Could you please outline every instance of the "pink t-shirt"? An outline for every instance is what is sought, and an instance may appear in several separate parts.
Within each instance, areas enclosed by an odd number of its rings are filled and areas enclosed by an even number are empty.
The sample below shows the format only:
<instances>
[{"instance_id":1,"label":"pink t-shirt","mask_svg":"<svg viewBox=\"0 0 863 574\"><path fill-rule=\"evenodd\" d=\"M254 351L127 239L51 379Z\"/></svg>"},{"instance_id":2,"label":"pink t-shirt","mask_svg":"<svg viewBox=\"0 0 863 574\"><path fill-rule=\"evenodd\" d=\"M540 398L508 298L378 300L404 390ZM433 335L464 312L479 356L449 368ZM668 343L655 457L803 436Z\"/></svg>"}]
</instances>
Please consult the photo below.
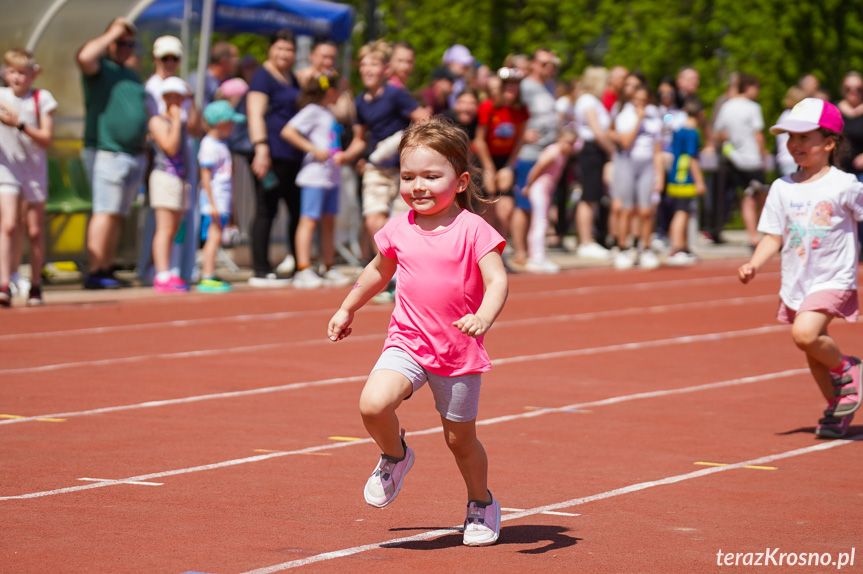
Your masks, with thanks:
<instances>
[{"instance_id":1,"label":"pink t-shirt","mask_svg":"<svg viewBox=\"0 0 863 574\"><path fill-rule=\"evenodd\" d=\"M440 376L454 376L490 371L491 364L480 337L470 338L451 324L467 314L477 312L483 299L484 287L479 265L480 259L495 249L501 254L506 241L478 215L463 210L449 226L435 231L424 231L415 225L413 210L393 218L373 237L382 255L397 260L397 284L394 310L390 322L384 348L397 347L407 352L425 369Z\"/></svg>"}]
</instances>

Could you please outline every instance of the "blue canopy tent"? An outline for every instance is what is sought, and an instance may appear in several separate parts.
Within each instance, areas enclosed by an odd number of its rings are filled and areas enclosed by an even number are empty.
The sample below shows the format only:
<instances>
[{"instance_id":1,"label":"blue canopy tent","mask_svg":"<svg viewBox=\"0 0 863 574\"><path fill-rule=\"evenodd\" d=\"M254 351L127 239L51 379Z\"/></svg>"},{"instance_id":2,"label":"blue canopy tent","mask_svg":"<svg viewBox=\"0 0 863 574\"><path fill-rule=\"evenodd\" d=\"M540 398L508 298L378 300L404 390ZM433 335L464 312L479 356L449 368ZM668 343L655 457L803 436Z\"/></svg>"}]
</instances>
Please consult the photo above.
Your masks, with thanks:
<instances>
[{"instance_id":1,"label":"blue canopy tent","mask_svg":"<svg viewBox=\"0 0 863 574\"><path fill-rule=\"evenodd\" d=\"M306 0L217 0L214 5L212 27L216 31L228 33L247 32L269 34L286 27L301 35L324 36L341 43L350 39L353 23L353 8L347 5L330 2ZM134 19L140 25L169 20L186 20L187 0L156 0ZM192 17L201 17L205 0L191 0Z\"/></svg>"}]
</instances>

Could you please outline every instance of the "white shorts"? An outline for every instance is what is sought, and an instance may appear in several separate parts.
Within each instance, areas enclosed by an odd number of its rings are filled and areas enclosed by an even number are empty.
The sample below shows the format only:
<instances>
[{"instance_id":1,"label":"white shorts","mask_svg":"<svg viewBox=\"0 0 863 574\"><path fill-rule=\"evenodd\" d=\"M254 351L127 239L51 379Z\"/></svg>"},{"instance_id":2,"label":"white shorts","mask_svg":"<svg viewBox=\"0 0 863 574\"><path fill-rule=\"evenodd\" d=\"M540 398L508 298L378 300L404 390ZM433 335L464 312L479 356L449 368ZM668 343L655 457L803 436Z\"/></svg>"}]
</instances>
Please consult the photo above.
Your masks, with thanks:
<instances>
[{"instance_id":1,"label":"white shorts","mask_svg":"<svg viewBox=\"0 0 863 574\"><path fill-rule=\"evenodd\" d=\"M187 207L188 187L187 183L180 178L172 174L159 170L153 170L150 175L149 180L149 203L152 208L162 208L177 211L184 211Z\"/></svg>"},{"instance_id":2,"label":"white shorts","mask_svg":"<svg viewBox=\"0 0 863 574\"><path fill-rule=\"evenodd\" d=\"M405 351L396 347L386 348L371 371L390 370L401 374L409 380L413 389L412 394L417 391L427 382L433 394L437 411L447 420L455 422L468 422L477 419L481 381L481 373L475 373L451 377L440 376L429 372L419 365L414 358Z\"/></svg>"}]
</instances>

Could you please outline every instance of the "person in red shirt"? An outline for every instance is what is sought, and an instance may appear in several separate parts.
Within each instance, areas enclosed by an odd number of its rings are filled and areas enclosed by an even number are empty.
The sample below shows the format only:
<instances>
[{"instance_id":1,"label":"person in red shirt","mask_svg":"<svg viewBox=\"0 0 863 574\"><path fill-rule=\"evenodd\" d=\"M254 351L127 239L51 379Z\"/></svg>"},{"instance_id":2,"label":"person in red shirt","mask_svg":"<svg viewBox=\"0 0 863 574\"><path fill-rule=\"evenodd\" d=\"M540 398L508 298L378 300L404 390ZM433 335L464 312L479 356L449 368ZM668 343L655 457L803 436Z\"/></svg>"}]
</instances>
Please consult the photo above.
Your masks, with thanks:
<instances>
[{"instance_id":1,"label":"person in red shirt","mask_svg":"<svg viewBox=\"0 0 863 574\"><path fill-rule=\"evenodd\" d=\"M514 209L514 199L512 193L514 178L514 168L523 140L525 128L530 114L520 101L519 84L523 74L515 68L501 68L496 76L490 78L488 85L490 97L480 103L474 146L483 170L483 184L486 195L492 197L497 196L498 200L494 210L489 209L485 215L489 221L504 237L508 236L510 219Z\"/></svg>"}]
</instances>

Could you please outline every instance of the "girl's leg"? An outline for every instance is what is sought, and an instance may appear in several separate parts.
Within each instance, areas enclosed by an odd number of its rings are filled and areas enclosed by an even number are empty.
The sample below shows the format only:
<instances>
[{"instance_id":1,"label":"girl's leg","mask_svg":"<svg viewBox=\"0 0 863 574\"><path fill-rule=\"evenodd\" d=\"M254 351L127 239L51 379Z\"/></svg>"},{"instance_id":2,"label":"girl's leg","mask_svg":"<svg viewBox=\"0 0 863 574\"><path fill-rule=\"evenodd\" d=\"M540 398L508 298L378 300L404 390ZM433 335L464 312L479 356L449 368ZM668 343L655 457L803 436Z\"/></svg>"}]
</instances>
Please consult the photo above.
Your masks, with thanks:
<instances>
[{"instance_id":1,"label":"girl's leg","mask_svg":"<svg viewBox=\"0 0 863 574\"><path fill-rule=\"evenodd\" d=\"M669 234L672 251L679 250L687 248L687 228L689 213L684 210L677 210L673 216L669 226Z\"/></svg>"},{"instance_id":2,"label":"girl's leg","mask_svg":"<svg viewBox=\"0 0 863 574\"><path fill-rule=\"evenodd\" d=\"M360 411L366 430L379 447L382 453L396 459L404 457L405 453L400 436L400 427L398 418L395 411L402 402L411 395L413 389L409 380L402 374L392 370L383 369L372 372L363 389L360 399Z\"/></svg>"},{"instance_id":3,"label":"girl's leg","mask_svg":"<svg viewBox=\"0 0 863 574\"><path fill-rule=\"evenodd\" d=\"M14 255L14 241L17 231L17 227L19 216L19 198L18 194L8 193L0 193L0 286L6 285L10 282Z\"/></svg>"},{"instance_id":4,"label":"girl's leg","mask_svg":"<svg viewBox=\"0 0 863 574\"><path fill-rule=\"evenodd\" d=\"M629 236L633 218L633 208L625 208L619 203L615 225L616 234L615 235L618 247L622 250L627 249ZM612 207L615 205L612 202Z\"/></svg>"},{"instance_id":5,"label":"girl's leg","mask_svg":"<svg viewBox=\"0 0 863 574\"><path fill-rule=\"evenodd\" d=\"M464 422L454 422L441 417L445 440L455 459L467 487L468 500L474 500L480 502L492 502L487 485L488 461L486 453L476 435L475 420Z\"/></svg>"},{"instance_id":6,"label":"girl's leg","mask_svg":"<svg viewBox=\"0 0 863 574\"><path fill-rule=\"evenodd\" d=\"M27 229L30 245L31 286L39 286L41 282L42 269L45 257L44 239L43 234L45 207L45 203L32 203L27 205L26 220Z\"/></svg>"},{"instance_id":7,"label":"girl's leg","mask_svg":"<svg viewBox=\"0 0 863 574\"><path fill-rule=\"evenodd\" d=\"M171 251L173 244L174 238L179 227L181 212L179 212L164 208L157 208L155 211L156 227L153 240L152 255L156 272L159 273L169 271L171 267Z\"/></svg>"},{"instance_id":8,"label":"girl's leg","mask_svg":"<svg viewBox=\"0 0 863 574\"><path fill-rule=\"evenodd\" d=\"M578 202L575 215L577 232L578 234L579 246L587 245L594 242L593 234L594 214L594 204L583 200Z\"/></svg>"},{"instance_id":9,"label":"girl's leg","mask_svg":"<svg viewBox=\"0 0 863 574\"><path fill-rule=\"evenodd\" d=\"M827 328L833 317L820 312L810 311L804 311L796 315L792 328L792 337L796 345L806 353L812 374L826 400L831 403L834 399L834 390L829 370L839 368L842 364L843 356L833 338L828 335Z\"/></svg>"},{"instance_id":10,"label":"girl's leg","mask_svg":"<svg viewBox=\"0 0 863 574\"><path fill-rule=\"evenodd\" d=\"M302 270L311 266L311 252L314 233L317 223L315 219L305 216L301 216L297 228L294 244L294 252L296 259L297 269Z\"/></svg>"},{"instance_id":11,"label":"girl's leg","mask_svg":"<svg viewBox=\"0 0 863 574\"><path fill-rule=\"evenodd\" d=\"M748 235L749 244L753 246L758 244L759 238L757 229L758 219L758 208L756 198L751 196L744 196L741 200L741 217Z\"/></svg>"},{"instance_id":12,"label":"girl's leg","mask_svg":"<svg viewBox=\"0 0 863 574\"><path fill-rule=\"evenodd\" d=\"M207 238L203 247L202 252L203 259L202 266L202 278L206 279L214 277L216 259L221 240L221 228L214 218L212 219L207 231Z\"/></svg>"},{"instance_id":13,"label":"girl's leg","mask_svg":"<svg viewBox=\"0 0 863 574\"><path fill-rule=\"evenodd\" d=\"M654 208L650 206L648 207L638 207L637 211L639 222L639 229L641 240L641 244L642 248L647 249L650 247L651 238L654 228Z\"/></svg>"},{"instance_id":14,"label":"girl's leg","mask_svg":"<svg viewBox=\"0 0 863 574\"><path fill-rule=\"evenodd\" d=\"M333 267L335 256L335 215L326 213L322 215L320 223L321 227L320 239L321 245L321 257L327 269Z\"/></svg>"},{"instance_id":15,"label":"girl's leg","mask_svg":"<svg viewBox=\"0 0 863 574\"><path fill-rule=\"evenodd\" d=\"M508 239L510 232L510 224L512 219L514 208L514 200L512 196L506 196L500 195L497 202L493 208L495 209L498 226L497 230L504 238Z\"/></svg>"},{"instance_id":16,"label":"girl's leg","mask_svg":"<svg viewBox=\"0 0 863 574\"><path fill-rule=\"evenodd\" d=\"M530 221L528 212L523 209L516 207L512 213L511 222L511 235L514 251L513 260L521 265L527 261L527 237Z\"/></svg>"},{"instance_id":17,"label":"girl's leg","mask_svg":"<svg viewBox=\"0 0 863 574\"><path fill-rule=\"evenodd\" d=\"M548 215L550 200L550 195L553 190L547 190L544 186L534 184L529 190L531 206L530 221L529 229L527 239L527 248L529 259L537 262L545 259L545 238L548 225Z\"/></svg>"}]
</instances>

